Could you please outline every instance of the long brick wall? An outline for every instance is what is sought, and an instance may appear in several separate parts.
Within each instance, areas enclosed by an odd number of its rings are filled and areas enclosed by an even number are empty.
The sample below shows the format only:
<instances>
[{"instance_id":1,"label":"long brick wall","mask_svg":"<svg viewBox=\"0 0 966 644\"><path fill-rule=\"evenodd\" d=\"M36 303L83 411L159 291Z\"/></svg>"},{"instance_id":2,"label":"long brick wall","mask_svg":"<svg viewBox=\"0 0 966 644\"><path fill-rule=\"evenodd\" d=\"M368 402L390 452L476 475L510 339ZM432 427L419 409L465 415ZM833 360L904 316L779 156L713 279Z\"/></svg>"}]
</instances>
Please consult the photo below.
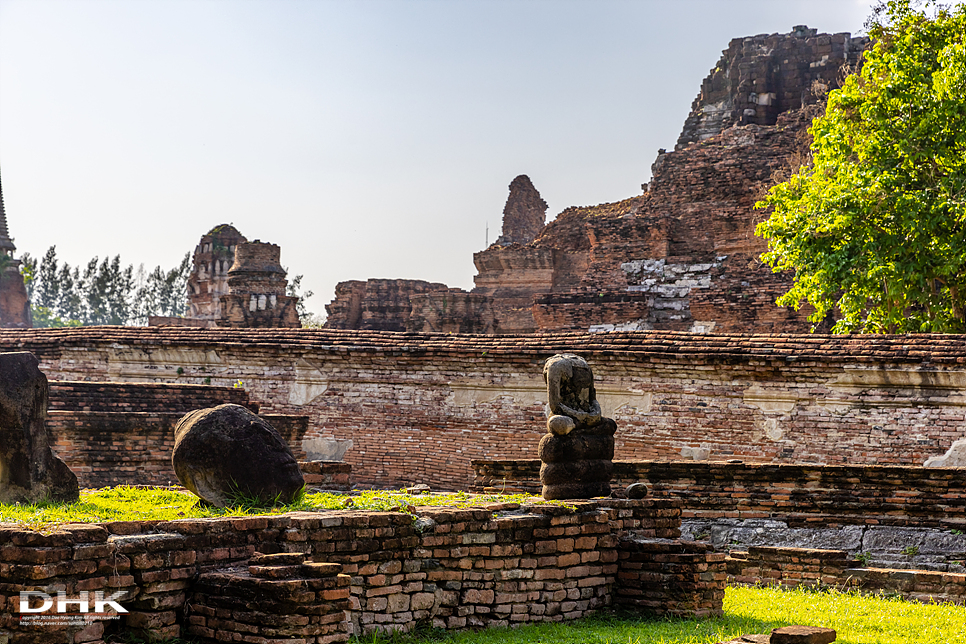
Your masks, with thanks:
<instances>
[{"instance_id":1,"label":"long brick wall","mask_svg":"<svg viewBox=\"0 0 966 644\"><path fill-rule=\"evenodd\" d=\"M829 466L806 464L785 464L661 461L627 462L617 461L614 465L613 484L616 490L635 482L646 482L652 497L684 501L683 518L706 520L779 518L790 527L872 525L924 528L966 529L966 469L881 466ZM539 488L540 460L475 461L475 488L480 491L489 488L536 492Z\"/></svg>"},{"instance_id":2,"label":"long brick wall","mask_svg":"<svg viewBox=\"0 0 966 644\"><path fill-rule=\"evenodd\" d=\"M490 504L467 508L420 508L418 520L404 513L348 511L237 518L118 522L95 525L67 525L47 534L0 523L0 641L21 644L101 642L119 631L142 629L157 637L188 635L240 641L220 634L263 632L265 628L314 626L313 633L279 632L275 634L313 642L344 641L348 631L362 636L376 631L409 630L419 623L454 629L576 619L616 602L650 614L720 615L725 576L724 555L710 552L706 545L679 541L680 502L602 500L562 505ZM22 590L75 597L84 592L120 593L121 619L55 627L24 621L18 598ZM218 612L246 587L259 589L262 617L256 603ZM304 557L273 567L254 553L300 553ZM342 628L328 630L305 615L336 615L349 622ZM348 576L342 583L317 586L302 578L332 577L333 569ZM346 612L329 610L328 602L347 600ZM316 602L318 611L306 610L305 603ZM320 596L291 595L319 590ZM313 564L306 570L303 558L310 557ZM287 607L293 620L278 609Z\"/></svg>"},{"instance_id":3,"label":"long brick wall","mask_svg":"<svg viewBox=\"0 0 966 644\"><path fill-rule=\"evenodd\" d=\"M428 483L440 488L461 489L473 484L472 459L534 459L538 440L545 431L545 388L541 362L554 353L570 350L587 358L595 371L598 393L606 414L616 419L618 460L675 460L697 448L708 448L712 459L788 463L918 465L966 433L966 336L697 335L677 332L573 333L509 336L490 336L352 331L91 327L0 332L0 349L33 351L50 379L230 385L240 382L263 412L308 416L307 437L351 439L355 445L346 455L357 481L387 484Z\"/></svg>"},{"instance_id":4,"label":"long brick wall","mask_svg":"<svg viewBox=\"0 0 966 644\"><path fill-rule=\"evenodd\" d=\"M857 590L899 596L907 600L928 603L939 602L966 603L966 574L921 570L904 570L864 567L844 551L836 550L769 547L753 547L746 551L732 551L726 559L728 585L762 585L829 587L841 590Z\"/></svg>"},{"instance_id":5,"label":"long brick wall","mask_svg":"<svg viewBox=\"0 0 966 644\"><path fill-rule=\"evenodd\" d=\"M182 384L166 382L156 383L130 383L75 381L49 381L49 411L83 411L120 413L164 411L174 413L182 413L226 403L244 406L256 414L259 410L258 404L250 401L247 393L243 388L213 386L200 384Z\"/></svg>"}]
</instances>

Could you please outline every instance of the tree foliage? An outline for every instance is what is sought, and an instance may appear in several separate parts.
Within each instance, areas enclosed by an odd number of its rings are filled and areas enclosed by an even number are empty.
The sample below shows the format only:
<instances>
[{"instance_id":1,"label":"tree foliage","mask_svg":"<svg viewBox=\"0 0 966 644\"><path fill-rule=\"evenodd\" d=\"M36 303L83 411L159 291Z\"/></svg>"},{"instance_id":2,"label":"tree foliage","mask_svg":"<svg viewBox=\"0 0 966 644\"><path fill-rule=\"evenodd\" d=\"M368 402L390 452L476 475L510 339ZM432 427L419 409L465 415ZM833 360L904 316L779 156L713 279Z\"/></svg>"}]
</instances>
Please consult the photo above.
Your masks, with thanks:
<instances>
[{"instance_id":1,"label":"tree foliage","mask_svg":"<svg viewBox=\"0 0 966 644\"><path fill-rule=\"evenodd\" d=\"M122 267L119 256L101 259L95 257L82 267L60 262L52 245L39 261L28 254L23 255L21 269L31 304L34 327L49 327L95 325L145 325L149 315L182 316L186 309L186 285L190 270L190 257L186 254L178 266L167 271L158 267L147 273L142 264L136 271L132 266Z\"/></svg>"},{"instance_id":2,"label":"tree foliage","mask_svg":"<svg viewBox=\"0 0 966 644\"><path fill-rule=\"evenodd\" d=\"M816 309L810 320L817 323L832 313L837 319L833 332L966 332L966 42L966 4L944 7L928 2L914 6L910 0L891 0L878 6L868 26L874 45L865 52L861 72L848 77L841 88L830 93L825 113L812 123L811 161L785 182L773 187L757 207L774 209L769 219L758 225L757 234L768 239L768 251L761 257L774 271L795 270L795 284L777 303L797 307L807 301Z\"/></svg>"},{"instance_id":3,"label":"tree foliage","mask_svg":"<svg viewBox=\"0 0 966 644\"><path fill-rule=\"evenodd\" d=\"M306 300L314 295L314 291L306 290L303 294L301 291L301 283L304 275L300 274L288 282L286 289L286 295L297 298L296 307L299 320L303 327L320 327L325 319L317 316L307 308Z\"/></svg>"}]
</instances>

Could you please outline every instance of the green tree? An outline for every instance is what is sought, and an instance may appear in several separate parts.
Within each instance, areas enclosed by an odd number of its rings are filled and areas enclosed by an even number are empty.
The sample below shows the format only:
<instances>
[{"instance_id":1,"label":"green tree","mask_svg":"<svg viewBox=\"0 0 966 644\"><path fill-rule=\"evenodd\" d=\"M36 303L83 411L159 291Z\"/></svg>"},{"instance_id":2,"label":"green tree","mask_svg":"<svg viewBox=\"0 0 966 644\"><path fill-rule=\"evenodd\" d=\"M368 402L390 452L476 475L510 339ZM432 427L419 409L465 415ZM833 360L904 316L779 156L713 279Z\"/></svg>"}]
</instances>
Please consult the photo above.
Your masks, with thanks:
<instances>
[{"instance_id":1,"label":"green tree","mask_svg":"<svg viewBox=\"0 0 966 644\"><path fill-rule=\"evenodd\" d=\"M186 253L179 265L168 271L162 270L160 266L154 268L150 273L146 272L143 265L139 266L135 280L136 292L134 307L132 311L134 324L146 325L148 316L164 316L179 317L185 315L187 308L187 281L191 271L191 255Z\"/></svg>"},{"instance_id":2,"label":"green tree","mask_svg":"<svg viewBox=\"0 0 966 644\"><path fill-rule=\"evenodd\" d=\"M58 262L55 247L51 247L39 262L28 254L24 254L21 267L31 304L34 327L49 327L114 324L119 325L146 324L148 315L183 315L186 307L186 283L190 270L190 255L186 255L177 267L167 272L157 267L148 275L141 266L136 277L133 266L123 267L119 256L102 260L96 257L82 267Z\"/></svg>"},{"instance_id":3,"label":"green tree","mask_svg":"<svg viewBox=\"0 0 966 644\"><path fill-rule=\"evenodd\" d=\"M304 275L300 274L288 282L286 289L286 295L297 298L296 308L300 322L303 327L319 327L324 320L320 321L318 317L307 308L306 300L314 295L314 291L308 290L303 293L301 291L301 283Z\"/></svg>"},{"instance_id":4,"label":"green tree","mask_svg":"<svg viewBox=\"0 0 966 644\"><path fill-rule=\"evenodd\" d=\"M60 294L59 283L56 277L59 263L56 254L56 246L51 246L41 260L37 272L37 282L33 302L38 306L50 308L55 307Z\"/></svg>"},{"instance_id":5,"label":"green tree","mask_svg":"<svg viewBox=\"0 0 966 644\"><path fill-rule=\"evenodd\" d=\"M36 283L35 279L38 269L38 261L28 253L24 253L21 259L20 272L23 277L28 299L32 301L34 289Z\"/></svg>"},{"instance_id":6,"label":"green tree","mask_svg":"<svg viewBox=\"0 0 966 644\"><path fill-rule=\"evenodd\" d=\"M795 270L795 285L777 301L797 308L806 301L816 309L809 319L817 323L831 314L838 318L832 332L966 332L966 43L966 6L961 2L950 8L927 2L913 6L911 0L892 0L880 4L867 26L874 43L865 53L860 73L847 77L841 88L830 93L825 114L812 123L811 161L785 182L773 187L757 207L774 209L769 219L757 226L757 234L767 239L769 251L761 256L775 271Z\"/></svg>"},{"instance_id":7,"label":"green tree","mask_svg":"<svg viewBox=\"0 0 966 644\"><path fill-rule=\"evenodd\" d=\"M59 285L59 295L55 309L58 317L78 324L67 324L67 326L75 326L84 324L80 321L84 316L81 288L82 280L79 268L70 266L65 263L61 268L56 277Z\"/></svg>"}]
</instances>

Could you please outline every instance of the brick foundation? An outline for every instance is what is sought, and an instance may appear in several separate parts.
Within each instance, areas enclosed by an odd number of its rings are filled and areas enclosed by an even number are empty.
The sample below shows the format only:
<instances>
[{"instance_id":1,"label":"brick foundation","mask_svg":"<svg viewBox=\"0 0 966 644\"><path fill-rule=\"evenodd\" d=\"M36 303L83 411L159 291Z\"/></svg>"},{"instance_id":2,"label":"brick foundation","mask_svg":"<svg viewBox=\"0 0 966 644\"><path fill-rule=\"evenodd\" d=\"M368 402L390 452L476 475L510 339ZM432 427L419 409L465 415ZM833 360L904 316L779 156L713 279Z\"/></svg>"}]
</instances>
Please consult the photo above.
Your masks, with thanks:
<instances>
[{"instance_id":1,"label":"brick foundation","mask_svg":"<svg viewBox=\"0 0 966 644\"><path fill-rule=\"evenodd\" d=\"M348 625L344 613L349 607L350 577L340 573L342 565L327 563L305 563L305 555L294 554L258 555L249 560L249 566L204 573L194 582L185 610L185 630L188 636L223 642L301 641L322 644L348 641Z\"/></svg>"},{"instance_id":2,"label":"brick foundation","mask_svg":"<svg viewBox=\"0 0 966 644\"><path fill-rule=\"evenodd\" d=\"M628 535L619 541L619 571L614 603L618 606L655 615L669 615L677 617L706 617L723 615L722 604L724 596L725 554L713 552L709 545L700 542L664 539L645 539Z\"/></svg>"},{"instance_id":3,"label":"brick foundation","mask_svg":"<svg viewBox=\"0 0 966 644\"><path fill-rule=\"evenodd\" d=\"M334 461L300 461L299 464L306 486L332 490L349 490L351 485L351 465L347 463Z\"/></svg>"}]
</instances>

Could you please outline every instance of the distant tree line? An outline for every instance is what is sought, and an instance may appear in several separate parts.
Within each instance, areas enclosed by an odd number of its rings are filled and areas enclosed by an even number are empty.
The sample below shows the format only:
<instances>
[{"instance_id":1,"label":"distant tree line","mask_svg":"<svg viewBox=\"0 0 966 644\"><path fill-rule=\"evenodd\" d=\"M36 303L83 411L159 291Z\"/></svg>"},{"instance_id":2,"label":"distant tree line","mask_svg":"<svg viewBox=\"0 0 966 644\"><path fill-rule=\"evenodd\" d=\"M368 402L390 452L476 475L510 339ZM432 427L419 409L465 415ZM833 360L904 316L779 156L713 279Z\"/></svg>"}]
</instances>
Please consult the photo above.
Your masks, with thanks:
<instances>
[{"instance_id":1,"label":"distant tree line","mask_svg":"<svg viewBox=\"0 0 966 644\"><path fill-rule=\"evenodd\" d=\"M146 325L148 316L183 316L187 308L187 282L191 269L190 255L186 253L178 266L166 271L159 266L148 272L142 263L136 270L132 265L122 267L119 255L102 259L95 257L83 266L72 266L57 259L55 246L51 246L40 260L24 253L21 268L31 305L34 328L95 325Z\"/></svg>"}]
</instances>

